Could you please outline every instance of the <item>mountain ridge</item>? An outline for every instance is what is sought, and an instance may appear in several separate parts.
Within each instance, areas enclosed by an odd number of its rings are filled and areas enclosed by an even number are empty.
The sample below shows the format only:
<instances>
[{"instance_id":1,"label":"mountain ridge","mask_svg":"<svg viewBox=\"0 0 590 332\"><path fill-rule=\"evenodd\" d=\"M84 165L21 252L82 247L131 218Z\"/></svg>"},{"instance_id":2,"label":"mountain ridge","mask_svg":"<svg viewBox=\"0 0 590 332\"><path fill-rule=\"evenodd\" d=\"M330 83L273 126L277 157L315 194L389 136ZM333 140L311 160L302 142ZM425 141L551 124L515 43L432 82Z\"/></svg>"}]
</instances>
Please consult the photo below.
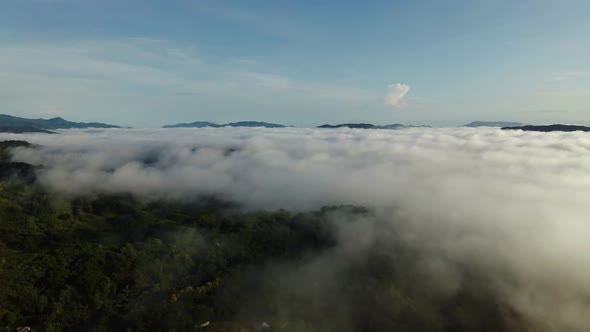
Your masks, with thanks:
<instances>
[{"instance_id":1,"label":"mountain ridge","mask_svg":"<svg viewBox=\"0 0 590 332\"><path fill-rule=\"evenodd\" d=\"M469 123L461 126L462 127L470 127L474 128L479 127L509 127L524 126L524 123L517 122L495 121L473 121Z\"/></svg>"},{"instance_id":2,"label":"mountain ridge","mask_svg":"<svg viewBox=\"0 0 590 332\"><path fill-rule=\"evenodd\" d=\"M271 123L259 121L244 121L232 122L224 124L219 124L207 121L198 121L190 123L180 123L172 125L166 125L161 128L198 128L211 127L215 128L226 127L254 127L277 128L283 128L287 126L281 124Z\"/></svg>"},{"instance_id":3,"label":"mountain ridge","mask_svg":"<svg viewBox=\"0 0 590 332\"><path fill-rule=\"evenodd\" d=\"M548 132L570 132L577 131L590 132L590 127L578 125L572 125L554 124L552 125L528 125L516 127L504 127L500 129L505 130L520 130L527 131Z\"/></svg>"},{"instance_id":4,"label":"mountain ridge","mask_svg":"<svg viewBox=\"0 0 590 332\"><path fill-rule=\"evenodd\" d=\"M76 122L68 121L60 117L56 117L48 119L44 119L40 118L36 119L25 118L4 114L0 114L0 127L11 128L28 128L50 130L56 129L91 128L121 128L118 126L96 122Z\"/></svg>"},{"instance_id":5,"label":"mountain ridge","mask_svg":"<svg viewBox=\"0 0 590 332\"><path fill-rule=\"evenodd\" d=\"M431 128L430 126L422 125L415 126L413 125L405 125L398 123L391 124L387 125L376 125L368 123L346 123L342 124L333 125L327 124L321 125L315 128L334 129L341 128L364 129L397 129L418 128Z\"/></svg>"},{"instance_id":6,"label":"mountain ridge","mask_svg":"<svg viewBox=\"0 0 590 332\"><path fill-rule=\"evenodd\" d=\"M218 124L206 121L195 121L197 122L187 123L180 123L172 125L165 125L161 127L163 128L194 128L213 127L215 128L223 126Z\"/></svg>"}]
</instances>

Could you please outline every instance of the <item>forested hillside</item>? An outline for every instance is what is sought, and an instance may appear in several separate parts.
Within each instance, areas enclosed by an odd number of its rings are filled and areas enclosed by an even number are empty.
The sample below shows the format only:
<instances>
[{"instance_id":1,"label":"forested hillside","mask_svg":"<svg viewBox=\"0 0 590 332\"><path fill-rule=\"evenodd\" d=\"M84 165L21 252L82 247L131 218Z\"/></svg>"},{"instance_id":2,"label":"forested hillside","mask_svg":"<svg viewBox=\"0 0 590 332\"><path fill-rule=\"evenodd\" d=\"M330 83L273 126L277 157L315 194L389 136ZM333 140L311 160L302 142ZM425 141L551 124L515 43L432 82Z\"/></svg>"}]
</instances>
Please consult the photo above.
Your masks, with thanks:
<instances>
[{"instance_id":1,"label":"forested hillside","mask_svg":"<svg viewBox=\"0 0 590 332\"><path fill-rule=\"evenodd\" d=\"M33 181L36 167L5 161L0 164L5 175L0 184L0 331L13 331L16 326L28 325L35 331L219 331L245 331L266 321L272 331L524 331L524 320L505 304L495 299L487 289L484 276L465 270L465 281L453 295L442 295L431 286L432 282L415 274L413 251L400 245L371 243L362 256L348 257L336 234L341 224L362 222L373 218L370 210L352 206L330 207L306 213L291 213L287 211L243 211L239 207L218 198L206 197L192 203L143 202L126 195L108 196L57 197ZM23 146L27 143L4 143L3 147ZM15 167L25 169L20 172L4 171Z\"/></svg>"}]
</instances>

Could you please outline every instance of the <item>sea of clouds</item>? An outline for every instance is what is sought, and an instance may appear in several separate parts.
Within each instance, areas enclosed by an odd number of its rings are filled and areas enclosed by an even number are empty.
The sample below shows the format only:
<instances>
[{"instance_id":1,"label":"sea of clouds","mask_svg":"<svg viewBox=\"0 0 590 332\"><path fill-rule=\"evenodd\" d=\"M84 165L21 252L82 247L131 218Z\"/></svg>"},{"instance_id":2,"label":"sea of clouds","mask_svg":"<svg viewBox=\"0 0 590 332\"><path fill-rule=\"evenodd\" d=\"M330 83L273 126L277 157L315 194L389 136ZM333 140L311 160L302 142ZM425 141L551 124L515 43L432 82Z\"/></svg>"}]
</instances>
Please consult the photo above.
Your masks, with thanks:
<instances>
[{"instance_id":1,"label":"sea of clouds","mask_svg":"<svg viewBox=\"0 0 590 332\"><path fill-rule=\"evenodd\" d=\"M142 199L190 200L206 195L215 195L237 203L247 209L285 209L301 211L328 205L351 204L374 209L377 221L353 225L352 237L350 229L343 231L347 254L386 234L387 223L394 223L404 240L425 253L420 265L447 291L451 292L463 282L454 269L455 264L470 264L490 275L489 285L513 307L549 331L590 331L590 151L590 133L541 133L482 128L380 130L322 129L203 128L199 129L125 129L61 131L59 135L24 134L0 134L0 139L23 139L41 146L37 149L16 149L14 160L45 166L39 173L39 181L55 192L67 195L103 193L131 193Z\"/></svg>"}]
</instances>

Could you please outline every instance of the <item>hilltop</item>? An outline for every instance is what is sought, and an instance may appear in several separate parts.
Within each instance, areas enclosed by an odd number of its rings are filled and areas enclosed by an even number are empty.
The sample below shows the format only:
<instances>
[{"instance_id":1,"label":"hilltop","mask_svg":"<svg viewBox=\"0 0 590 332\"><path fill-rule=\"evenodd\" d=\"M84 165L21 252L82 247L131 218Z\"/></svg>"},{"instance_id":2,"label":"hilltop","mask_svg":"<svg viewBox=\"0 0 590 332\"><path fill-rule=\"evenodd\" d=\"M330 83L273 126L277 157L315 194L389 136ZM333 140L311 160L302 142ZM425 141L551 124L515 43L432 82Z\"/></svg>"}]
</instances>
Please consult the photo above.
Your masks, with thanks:
<instances>
[{"instance_id":1,"label":"hilltop","mask_svg":"<svg viewBox=\"0 0 590 332\"><path fill-rule=\"evenodd\" d=\"M519 130L528 131L549 132L559 131L562 132L570 132L577 131L590 132L590 127L583 126L577 125L572 125L555 124L551 125L529 125L517 127L505 127L501 129L506 130Z\"/></svg>"},{"instance_id":2,"label":"hilltop","mask_svg":"<svg viewBox=\"0 0 590 332\"><path fill-rule=\"evenodd\" d=\"M10 152L9 150L14 148L23 147L30 147L34 146L30 143L26 141L10 140L6 140L8 141L0 141L0 161L7 161L9 160Z\"/></svg>"},{"instance_id":3,"label":"hilltop","mask_svg":"<svg viewBox=\"0 0 590 332\"><path fill-rule=\"evenodd\" d=\"M11 161L11 150L18 147L29 148L34 146L30 143L25 141L8 140L10 141L0 141L0 184L5 180L16 177L22 180L31 181L34 179L34 166L23 162L15 162Z\"/></svg>"}]
</instances>

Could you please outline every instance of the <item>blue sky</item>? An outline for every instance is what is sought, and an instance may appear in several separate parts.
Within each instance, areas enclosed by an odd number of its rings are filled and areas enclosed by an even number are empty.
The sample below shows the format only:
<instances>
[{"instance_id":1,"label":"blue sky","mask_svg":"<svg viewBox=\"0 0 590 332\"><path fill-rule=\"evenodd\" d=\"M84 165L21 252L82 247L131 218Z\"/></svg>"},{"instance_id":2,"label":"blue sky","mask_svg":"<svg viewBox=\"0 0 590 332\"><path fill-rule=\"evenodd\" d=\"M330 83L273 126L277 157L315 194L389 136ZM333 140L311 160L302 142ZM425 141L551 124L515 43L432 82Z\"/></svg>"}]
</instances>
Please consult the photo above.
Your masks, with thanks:
<instances>
[{"instance_id":1,"label":"blue sky","mask_svg":"<svg viewBox=\"0 0 590 332\"><path fill-rule=\"evenodd\" d=\"M474 120L500 120L533 123L590 123L590 0L514 0L344 1L221 1L173 0L169 1L53 0L1 0L0 5L0 97L3 113L32 117L60 116L77 121L98 121L137 126L160 126L165 124L203 120L226 122L242 120L260 120L298 126L313 126L325 123L355 122L424 124L446 126L462 124Z\"/></svg>"}]
</instances>

